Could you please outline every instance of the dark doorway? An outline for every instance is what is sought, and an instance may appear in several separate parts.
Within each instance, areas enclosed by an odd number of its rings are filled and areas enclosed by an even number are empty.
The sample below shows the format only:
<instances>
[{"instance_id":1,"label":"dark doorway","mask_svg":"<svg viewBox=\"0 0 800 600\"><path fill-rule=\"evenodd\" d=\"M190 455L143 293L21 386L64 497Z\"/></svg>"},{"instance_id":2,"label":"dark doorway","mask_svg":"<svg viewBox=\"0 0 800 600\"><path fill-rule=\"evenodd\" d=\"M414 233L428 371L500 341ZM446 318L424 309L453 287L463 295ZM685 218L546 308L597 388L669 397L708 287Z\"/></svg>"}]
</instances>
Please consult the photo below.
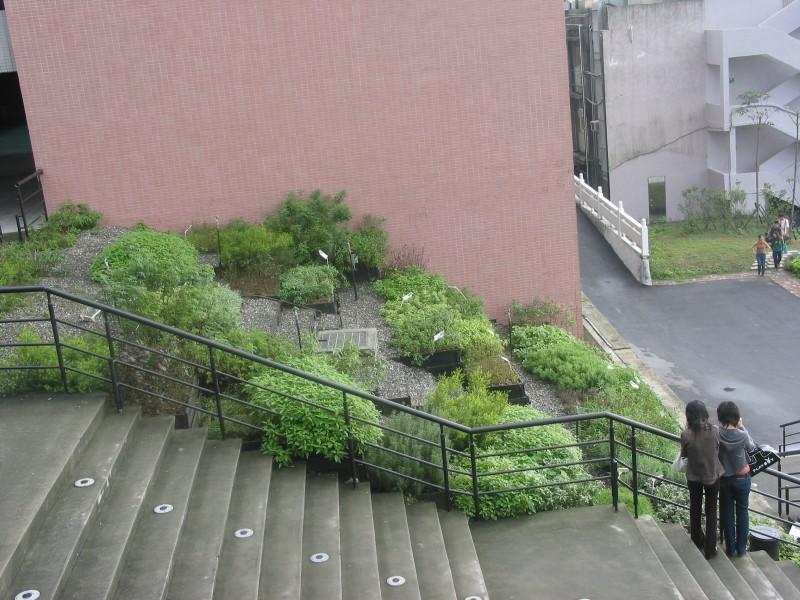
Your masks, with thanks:
<instances>
[{"instance_id":1,"label":"dark doorway","mask_svg":"<svg viewBox=\"0 0 800 600\"><path fill-rule=\"evenodd\" d=\"M18 76L16 72L0 73L0 225L4 236L16 231L15 215L17 214L14 184L34 171L35 167Z\"/></svg>"}]
</instances>

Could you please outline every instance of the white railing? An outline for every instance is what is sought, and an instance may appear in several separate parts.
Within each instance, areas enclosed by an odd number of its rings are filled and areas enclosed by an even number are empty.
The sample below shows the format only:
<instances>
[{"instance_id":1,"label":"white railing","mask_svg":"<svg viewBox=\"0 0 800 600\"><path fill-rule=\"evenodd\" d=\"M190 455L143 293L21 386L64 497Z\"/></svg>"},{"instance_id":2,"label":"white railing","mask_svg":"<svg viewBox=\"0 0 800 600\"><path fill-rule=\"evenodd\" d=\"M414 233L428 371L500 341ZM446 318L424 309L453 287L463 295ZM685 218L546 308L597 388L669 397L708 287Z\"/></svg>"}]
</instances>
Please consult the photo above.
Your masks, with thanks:
<instances>
[{"instance_id":1,"label":"white railing","mask_svg":"<svg viewBox=\"0 0 800 600\"><path fill-rule=\"evenodd\" d=\"M580 177L574 177L576 202L598 228L626 266L642 284L651 285L649 266L649 233L646 219L639 221L625 212L622 201L615 204L605 197L600 186L596 190L587 185L581 173Z\"/></svg>"}]
</instances>

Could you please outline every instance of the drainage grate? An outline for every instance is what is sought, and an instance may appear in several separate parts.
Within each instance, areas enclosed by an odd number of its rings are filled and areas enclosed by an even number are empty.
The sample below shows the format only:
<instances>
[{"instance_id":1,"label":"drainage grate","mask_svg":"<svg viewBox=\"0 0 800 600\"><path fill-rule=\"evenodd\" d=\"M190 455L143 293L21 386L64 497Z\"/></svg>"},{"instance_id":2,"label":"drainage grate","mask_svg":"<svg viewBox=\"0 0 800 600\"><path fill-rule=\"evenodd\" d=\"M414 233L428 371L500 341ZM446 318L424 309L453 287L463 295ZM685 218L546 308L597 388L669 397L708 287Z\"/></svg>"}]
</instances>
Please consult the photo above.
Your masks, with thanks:
<instances>
[{"instance_id":1,"label":"drainage grate","mask_svg":"<svg viewBox=\"0 0 800 600\"><path fill-rule=\"evenodd\" d=\"M377 331L374 327L365 329L351 329L329 330L318 332L318 338L321 352L332 352L344 346L348 341L354 343L360 351L377 352Z\"/></svg>"}]
</instances>

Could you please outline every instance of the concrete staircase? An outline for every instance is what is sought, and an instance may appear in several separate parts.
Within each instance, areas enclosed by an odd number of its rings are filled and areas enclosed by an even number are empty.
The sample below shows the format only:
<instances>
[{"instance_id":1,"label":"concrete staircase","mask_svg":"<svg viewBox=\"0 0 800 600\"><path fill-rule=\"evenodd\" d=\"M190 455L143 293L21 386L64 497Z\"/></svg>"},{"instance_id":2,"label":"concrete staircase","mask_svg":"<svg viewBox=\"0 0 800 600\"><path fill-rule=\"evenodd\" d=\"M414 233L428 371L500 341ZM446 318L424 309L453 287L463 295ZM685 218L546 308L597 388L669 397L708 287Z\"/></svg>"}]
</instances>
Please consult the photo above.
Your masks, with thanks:
<instances>
[{"instance_id":1,"label":"concrete staircase","mask_svg":"<svg viewBox=\"0 0 800 600\"><path fill-rule=\"evenodd\" d=\"M800 570L794 564L775 562L762 552L731 560L721 554L707 562L680 526L656 524L646 516L635 521L622 505L616 514L607 505L549 512L518 519L470 524L462 513L438 511L432 503L406 505L399 494L372 494L366 485L341 484L335 475L307 473L304 463L274 470L269 456L242 451L238 440L210 440L203 429L175 430L171 417L141 417L137 410L112 411L105 396L32 395L0 399L0 600L204 599L465 600L590 598L594 600L632 598L800 600Z\"/></svg>"},{"instance_id":2,"label":"concrete staircase","mask_svg":"<svg viewBox=\"0 0 800 600\"><path fill-rule=\"evenodd\" d=\"M105 396L34 395L15 398L0 398L0 599L42 599L99 600L276 598L297 599L489 599L466 518L460 513L441 513L429 502L406 507L400 494L370 494L368 486L341 484L335 475L307 474L304 463L273 470L270 457L252 452L242 453L239 440L209 440L204 429L175 430L172 417L140 417L138 410L110 411Z\"/></svg>"}]
</instances>

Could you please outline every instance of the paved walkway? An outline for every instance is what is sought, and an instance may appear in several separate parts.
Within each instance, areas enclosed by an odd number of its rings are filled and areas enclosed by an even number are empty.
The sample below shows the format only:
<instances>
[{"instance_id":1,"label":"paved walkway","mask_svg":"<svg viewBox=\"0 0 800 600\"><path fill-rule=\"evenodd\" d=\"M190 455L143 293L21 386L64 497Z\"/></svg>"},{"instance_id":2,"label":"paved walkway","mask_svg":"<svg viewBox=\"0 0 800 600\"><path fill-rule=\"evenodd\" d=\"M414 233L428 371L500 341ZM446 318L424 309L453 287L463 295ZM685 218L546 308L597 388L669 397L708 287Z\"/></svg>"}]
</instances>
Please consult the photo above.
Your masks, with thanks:
<instances>
[{"instance_id":1,"label":"paved walkway","mask_svg":"<svg viewBox=\"0 0 800 600\"><path fill-rule=\"evenodd\" d=\"M777 445L780 433L778 424L800 418L800 367L796 353L790 351L800 337L800 285L781 270L762 279L750 273L705 278L701 281L644 287L634 280L587 218L578 212L583 291L636 350L643 360L686 402L696 399L704 400L712 410L723 400L734 400L741 406L745 422L757 441Z\"/></svg>"}]
</instances>

